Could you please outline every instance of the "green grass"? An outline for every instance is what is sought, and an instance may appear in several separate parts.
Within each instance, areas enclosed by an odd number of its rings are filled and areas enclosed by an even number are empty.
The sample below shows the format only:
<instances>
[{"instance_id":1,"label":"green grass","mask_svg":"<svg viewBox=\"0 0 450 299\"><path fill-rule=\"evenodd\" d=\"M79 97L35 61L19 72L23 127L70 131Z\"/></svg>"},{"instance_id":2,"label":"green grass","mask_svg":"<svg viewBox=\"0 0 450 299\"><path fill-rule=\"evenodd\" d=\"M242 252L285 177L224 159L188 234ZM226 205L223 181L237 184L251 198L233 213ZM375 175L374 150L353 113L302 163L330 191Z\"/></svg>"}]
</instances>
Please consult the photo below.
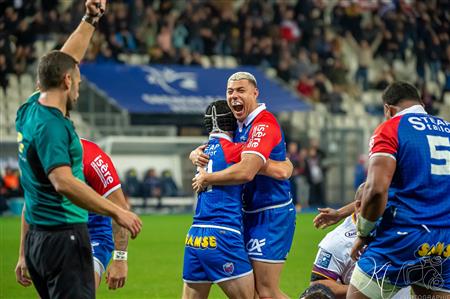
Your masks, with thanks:
<instances>
[{"instance_id":1,"label":"green grass","mask_svg":"<svg viewBox=\"0 0 450 299\"><path fill-rule=\"evenodd\" d=\"M182 287L182 266L185 235L191 223L191 215L181 215L159 216L152 215L142 217L144 224L142 232L136 240L131 240L129 244L129 273L127 282L123 290L109 291L103 281L100 287L97 298L180 298ZM327 231L317 230L312 227L313 214L299 214L297 218L297 224L294 241L289 257L282 274L281 283L281 289L292 298L298 298L299 294L307 287L310 275L311 267L316 254L318 243ZM0 217L0 298L36 298L36 292L32 287L24 288L16 283L15 279L14 270L17 259L20 229L20 219L16 217ZM217 286L213 286L209 298L226 298Z\"/></svg>"}]
</instances>

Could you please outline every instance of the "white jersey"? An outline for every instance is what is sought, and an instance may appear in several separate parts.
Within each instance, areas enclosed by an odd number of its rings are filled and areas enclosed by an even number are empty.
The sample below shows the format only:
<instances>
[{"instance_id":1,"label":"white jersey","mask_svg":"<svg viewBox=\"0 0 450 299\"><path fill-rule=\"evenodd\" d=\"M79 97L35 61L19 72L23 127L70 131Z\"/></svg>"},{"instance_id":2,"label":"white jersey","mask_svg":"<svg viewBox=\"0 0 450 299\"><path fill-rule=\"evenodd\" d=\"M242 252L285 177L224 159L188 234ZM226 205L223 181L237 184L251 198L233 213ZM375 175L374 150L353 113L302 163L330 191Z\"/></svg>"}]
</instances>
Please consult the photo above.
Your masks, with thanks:
<instances>
[{"instance_id":1,"label":"white jersey","mask_svg":"<svg viewBox=\"0 0 450 299\"><path fill-rule=\"evenodd\" d=\"M312 272L319 275L339 282L345 285L349 285L352 274L355 266L355 262L351 258L350 254L356 238L356 219L354 213L352 215L346 218L343 223L338 226L332 231L327 234L318 245L319 249L314 264ZM410 298L410 288L408 287L400 290L393 298Z\"/></svg>"}]
</instances>

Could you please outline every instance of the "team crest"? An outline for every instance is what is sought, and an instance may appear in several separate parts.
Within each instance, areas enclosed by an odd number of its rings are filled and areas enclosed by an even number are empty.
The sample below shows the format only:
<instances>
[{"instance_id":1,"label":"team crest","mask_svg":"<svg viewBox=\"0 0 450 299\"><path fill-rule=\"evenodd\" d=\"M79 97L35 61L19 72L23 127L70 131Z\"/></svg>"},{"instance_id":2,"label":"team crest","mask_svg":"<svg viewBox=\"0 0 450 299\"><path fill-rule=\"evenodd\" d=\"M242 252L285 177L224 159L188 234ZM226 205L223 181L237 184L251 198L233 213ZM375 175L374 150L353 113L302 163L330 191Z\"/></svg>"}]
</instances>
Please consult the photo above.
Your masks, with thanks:
<instances>
[{"instance_id":1,"label":"team crest","mask_svg":"<svg viewBox=\"0 0 450 299\"><path fill-rule=\"evenodd\" d=\"M223 265L223 269L226 273L231 274L234 272L234 264L232 262L228 262Z\"/></svg>"}]
</instances>

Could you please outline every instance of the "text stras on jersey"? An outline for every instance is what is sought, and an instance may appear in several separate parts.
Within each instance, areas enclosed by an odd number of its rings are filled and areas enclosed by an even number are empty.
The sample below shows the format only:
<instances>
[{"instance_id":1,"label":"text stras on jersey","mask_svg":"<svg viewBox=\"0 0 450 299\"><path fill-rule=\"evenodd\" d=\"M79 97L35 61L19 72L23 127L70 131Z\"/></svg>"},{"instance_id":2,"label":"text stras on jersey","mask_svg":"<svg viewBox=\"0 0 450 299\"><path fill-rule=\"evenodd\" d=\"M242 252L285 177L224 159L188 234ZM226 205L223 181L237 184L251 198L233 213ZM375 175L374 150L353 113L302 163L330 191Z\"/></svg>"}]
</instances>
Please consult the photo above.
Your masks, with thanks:
<instances>
[{"instance_id":1,"label":"text stras on jersey","mask_svg":"<svg viewBox=\"0 0 450 299\"><path fill-rule=\"evenodd\" d=\"M438 118L434 118L429 116L413 116L408 118L408 121L412 124L413 128L419 131L422 131L426 129L436 131L450 133L450 123L444 120Z\"/></svg>"}]
</instances>

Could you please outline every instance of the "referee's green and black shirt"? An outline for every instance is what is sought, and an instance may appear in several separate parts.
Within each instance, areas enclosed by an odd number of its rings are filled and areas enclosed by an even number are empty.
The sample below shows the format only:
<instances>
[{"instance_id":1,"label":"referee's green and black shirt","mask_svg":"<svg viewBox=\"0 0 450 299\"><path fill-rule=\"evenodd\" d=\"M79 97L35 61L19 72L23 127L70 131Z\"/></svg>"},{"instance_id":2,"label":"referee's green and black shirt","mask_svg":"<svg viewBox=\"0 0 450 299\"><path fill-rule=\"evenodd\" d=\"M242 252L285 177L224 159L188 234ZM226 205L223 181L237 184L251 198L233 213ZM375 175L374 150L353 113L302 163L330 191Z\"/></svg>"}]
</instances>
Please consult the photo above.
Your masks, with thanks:
<instances>
[{"instance_id":1,"label":"referee's green and black shirt","mask_svg":"<svg viewBox=\"0 0 450 299\"><path fill-rule=\"evenodd\" d=\"M21 175L21 183L24 190L26 211L25 218L28 224L52 226L87 222L88 212L72 203L69 199L56 192L48 177L52 169L65 165L70 166L75 177L84 181L82 159L82 145L71 121L63 115L59 109L42 105L38 101L41 92L36 92L29 97L26 103L19 108L16 119L16 129L18 133L18 140L19 164Z\"/></svg>"}]
</instances>

